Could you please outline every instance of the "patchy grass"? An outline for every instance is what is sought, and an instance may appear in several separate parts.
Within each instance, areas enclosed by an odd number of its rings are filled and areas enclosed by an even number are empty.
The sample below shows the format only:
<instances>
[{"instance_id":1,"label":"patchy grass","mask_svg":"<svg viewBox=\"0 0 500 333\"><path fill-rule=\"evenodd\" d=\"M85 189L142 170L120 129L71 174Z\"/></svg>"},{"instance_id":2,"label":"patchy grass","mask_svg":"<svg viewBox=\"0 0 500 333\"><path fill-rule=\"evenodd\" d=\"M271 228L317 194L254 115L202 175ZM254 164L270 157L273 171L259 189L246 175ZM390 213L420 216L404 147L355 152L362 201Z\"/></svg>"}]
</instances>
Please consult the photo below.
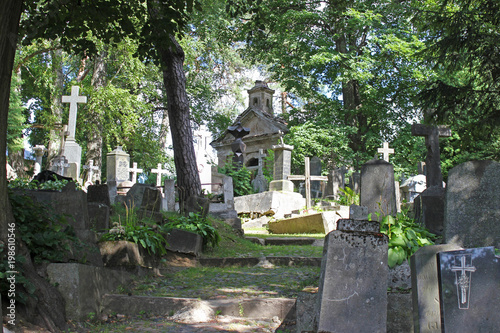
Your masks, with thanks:
<instances>
[{"instance_id":1,"label":"patchy grass","mask_svg":"<svg viewBox=\"0 0 500 333\"><path fill-rule=\"evenodd\" d=\"M173 297L189 297L205 299L258 297L285 297L292 298L305 288L318 287L320 267L292 266L294 267L276 267L272 268L252 267L234 267L226 268L204 267L187 268L176 272L168 273L164 276L143 278L134 282L127 291L135 295Z\"/></svg>"}]
</instances>

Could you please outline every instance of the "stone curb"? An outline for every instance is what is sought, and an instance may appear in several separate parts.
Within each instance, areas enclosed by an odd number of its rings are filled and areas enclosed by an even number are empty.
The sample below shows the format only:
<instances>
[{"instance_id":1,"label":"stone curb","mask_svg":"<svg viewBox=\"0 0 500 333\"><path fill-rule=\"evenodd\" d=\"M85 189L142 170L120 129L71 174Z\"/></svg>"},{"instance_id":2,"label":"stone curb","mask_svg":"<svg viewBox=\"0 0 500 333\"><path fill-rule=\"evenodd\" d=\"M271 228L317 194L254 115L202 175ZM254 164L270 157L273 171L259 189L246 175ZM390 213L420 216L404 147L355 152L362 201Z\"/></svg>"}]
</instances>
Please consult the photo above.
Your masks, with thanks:
<instances>
[{"instance_id":1,"label":"stone curb","mask_svg":"<svg viewBox=\"0 0 500 333\"><path fill-rule=\"evenodd\" d=\"M239 317L254 319L271 319L277 316L280 320L295 318L295 299L281 298L248 298L216 300L202 300L191 298L182 298L139 296L134 296L107 294L102 297L102 306L104 315L114 313L130 316L143 315L166 316L170 316L186 307L194 308L201 303L208 305L213 311L219 315Z\"/></svg>"}]
</instances>

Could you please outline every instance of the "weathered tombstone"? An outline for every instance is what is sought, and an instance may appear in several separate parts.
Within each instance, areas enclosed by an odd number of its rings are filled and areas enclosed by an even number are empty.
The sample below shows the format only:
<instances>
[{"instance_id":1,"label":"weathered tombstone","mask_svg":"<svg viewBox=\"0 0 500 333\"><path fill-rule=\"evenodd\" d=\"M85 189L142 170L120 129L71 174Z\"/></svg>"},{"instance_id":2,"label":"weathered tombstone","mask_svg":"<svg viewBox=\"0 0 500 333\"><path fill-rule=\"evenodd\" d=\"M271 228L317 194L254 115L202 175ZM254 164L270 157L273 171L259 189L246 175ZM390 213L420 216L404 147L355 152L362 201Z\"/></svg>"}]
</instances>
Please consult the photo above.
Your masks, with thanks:
<instances>
[{"instance_id":1,"label":"weathered tombstone","mask_svg":"<svg viewBox=\"0 0 500 333\"><path fill-rule=\"evenodd\" d=\"M280 191L293 192L293 184L288 178L291 172L291 153L294 147L290 145L282 144L272 146L274 153L274 170L273 181L270 182L269 187L269 191Z\"/></svg>"},{"instance_id":2,"label":"weathered tombstone","mask_svg":"<svg viewBox=\"0 0 500 333\"><path fill-rule=\"evenodd\" d=\"M343 166L344 167L337 168L333 170L329 171L328 177L328 181L324 197L331 197L335 200L339 198L339 189L345 189L345 175L347 172L347 168Z\"/></svg>"},{"instance_id":3,"label":"weathered tombstone","mask_svg":"<svg viewBox=\"0 0 500 333\"><path fill-rule=\"evenodd\" d=\"M107 182L116 181L117 184L121 183L129 179L129 173L130 155L123 151L122 146L118 146L111 152L107 154Z\"/></svg>"},{"instance_id":4,"label":"weathered tombstone","mask_svg":"<svg viewBox=\"0 0 500 333\"><path fill-rule=\"evenodd\" d=\"M459 165L450 170L448 176L448 183L446 195L444 232L444 241L453 242L465 247L475 247L494 246L500 249L500 163L493 161L470 161Z\"/></svg>"},{"instance_id":5,"label":"weathered tombstone","mask_svg":"<svg viewBox=\"0 0 500 333\"><path fill-rule=\"evenodd\" d=\"M175 211L175 180L173 179L165 179L164 182L164 196L163 205L162 209L166 211Z\"/></svg>"},{"instance_id":6,"label":"weathered tombstone","mask_svg":"<svg viewBox=\"0 0 500 333\"><path fill-rule=\"evenodd\" d=\"M373 159L361 166L361 180L360 205L368 207L368 212L372 214L371 218L374 220L379 220L375 213L380 213L380 219L384 216L391 215L395 216L397 212L396 204L395 191L394 170L393 165L385 161L377 159Z\"/></svg>"},{"instance_id":7,"label":"weathered tombstone","mask_svg":"<svg viewBox=\"0 0 500 333\"><path fill-rule=\"evenodd\" d=\"M410 259L412 290L413 316L414 328L414 333L441 333L441 323L439 299L439 285L438 278L437 253L447 251L460 249L459 246L452 244L444 244L440 245L434 245L422 247L414 253Z\"/></svg>"},{"instance_id":8,"label":"weathered tombstone","mask_svg":"<svg viewBox=\"0 0 500 333\"><path fill-rule=\"evenodd\" d=\"M381 154L383 154L383 160L387 162L389 162L389 154L394 154L394 150L393 148L389 148L389 146L388 142L384 142L382 148L378 148L377 152Z\"/></svg>"},{"instance_id":9,"label":"weathered tombstone","mask_svg":"<svg viewBox=\"0 0 500 333\"><path fill-rule=\"evenodd\" d=\"M42 170L41 165L42 167L42 160L43 156L47 150L44 145L36 145L33 149L33 150L35 153L35 159L36 157L34 168L34 175L36 175Z\"/></svg>"},{"instance_id":10,"label":"weathered tombstone","mask_svg":"<svg viewBox=\"0 0 500 333\"><path fill-rule=\"evenodd\" d=\"M140 208L143 210L154 212L158 212L161 210L162 196L161 192L159 189L152 187L145 187L144 190Z\"/></svg>"},{"instance_id":11,"label":"weathered tombstone","mask_svg":"<svg viewBox=\"0 0 500 333\"><path fill-rule=\"evenodd\" d=\"M90 185L87 190L87 198L88 212L90 224L91 228L93 228L98 231L109 230L110 203L111 204L109 193L108 184L104 184L102 185Z\"/></svg>"},{"instance_id":12,"label":"weathered tombstone","mask_svg":"<svg viewBox=\"0 0 500 333\"><path fill-rule=\"evenodd\" d=\"M117 182L108 180L106 184L108 185L108 191L111 205L116 203L117 191Z\"/></svg>"},{"instance_id":13,"label":"weathered tombstone","mask_svg":"<svg viewBox=\"0 0 500 333\"><path fill-rule=\"evenodd\" d=\"M428 228L432 232L436 234L441 235L443 231L444 213L444 202L445 190L443 187L443 180L440 161L439 137L447 137L451 136L451 130L444 126L431 126L420 124L413 124L411 130L413 136L425 136L425 142L427 149L426 164L426 184L427 188L418 198L415 202L415 211L416 219L421 224Z\"/></svg>"},{"instance_id":14,"label":"weathered tombstone","mask_svg":"<svg viewBox=\"0 0 500 333\"><path fill-rule=\"evenodd\" d=\"M208 214L209 210L209 201L207 198L201 197L190 196L190 198L189 196L184 204L183 211L187 216L190 212L191 213L199 214L201 218L205 218Z\"/></svg>"},{"instance_id":15,"label":"weathered tombstone","mask_svg":"<svg viewBox=\"0 0 500 333\"><path fill-rule=\"evenodd\" d=\"M443 332L461 333L470 332L498 332L500 325L500 267L499 258L495 256L494 247L485 247L438 253L441 318Z\"/></svg>"},{"instance_id":16,"label":"weathered tombstone","mask_svg":"<svg viewBox=\"0 0 500 333\"><path fill-rule=\"evenodd\" d=\"M145 184L135 183L132 187L127 193L126 195L125 202L129 208L138 208L142 207L142 203L144 195L145 192L147 188L153 188L155 187L150 184Z\"/></svg>"},{"instance_id":17,"label":"weathered tombstone","mask_svg":"<svg viewBox=\"0 0 500 333\"><path fill-rule=\"evenodd\" d=\"M69 103L70 105L68 124L68 129L69 135L64 145L64 154L67 159L69 164L73 166L72 170L68 176L76 180L79 180L80 173L81 157L82 148L75 142L76 132L77 108L78 103L87 103L87 96L79 96L79 86L72 86L70 96L62 96L62 103Z\"/></svg>"},{"instance_id":18,"label":"weathered tombstone","mask_svg":"<svg viewBox=\"0 0 500 333\"><path fill-rule=\"evenodd\" d=\"M258 160L258 173L254 179L252 181L252 186L256 194L257 193L261 193L266 191L268 186L268 183L266 178L264 177L263 172L263 163L262 158L266 156L263 152L263 149L259 149L259 155L257 156Z\"/></svg>"},{"instance_id":19,"label":"weathered tombstone","mask_svg":"<svg viewBox=\"0 0 500 333\"><path fill-rule=\"evenodd\" d=\"M370 332L386 332L387 304L387 288L388 270L387 261L388 241L387 236L379 233L379 226L377 222L346 220L339 220L337 230L330 231L325 239L316 310L316 317L314 321L314 332ZM355 230L371 230L371 232L359 231Z\"/></svg>"},{"instance_id":20,"label":"weathered tombstone","mask_svg":"<svg viewBox=\"0 0 500 333\"><path fill-rule=\"evenodd\" d=\"M89 161L89 165L84 165L83 168L87 170L88 170L87 178L87 182L94 183L94 173L99 171L100 170L99 166L94 166L94 162L95 161L91 160ZM99 175L98 173L97 178L100 179L100 174Z\"/></svg>"},{"instance_id":21,"label":"weathered tombstone","mask_svg":"<svg viewBox=\"0 0 500 333\"><path fill-rule=\"evenodd\" d=\"M59 157L55 157L52 163L52 167L51 170L59 175L64 176L68 174L68 172L67 171L70 165L67 160L65 156L57 156ZM74 178L70 177L68 177L72 179Z\"/></svg>"}]
</instances>

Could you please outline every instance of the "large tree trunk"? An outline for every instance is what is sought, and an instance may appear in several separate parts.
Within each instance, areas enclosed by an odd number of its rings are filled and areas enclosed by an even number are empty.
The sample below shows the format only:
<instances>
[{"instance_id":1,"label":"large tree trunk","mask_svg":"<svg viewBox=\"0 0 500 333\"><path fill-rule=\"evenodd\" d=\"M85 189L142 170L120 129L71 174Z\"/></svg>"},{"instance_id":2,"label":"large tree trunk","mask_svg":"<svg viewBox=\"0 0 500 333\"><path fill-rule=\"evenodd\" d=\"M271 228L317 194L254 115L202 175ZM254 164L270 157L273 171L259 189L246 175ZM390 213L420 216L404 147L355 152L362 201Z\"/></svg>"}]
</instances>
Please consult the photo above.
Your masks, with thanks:
<instances>
[{"instance_id":1,"label":"large tree trunk","mask_svg":"<svg viewBox=\"0 0 500 333\"><path fill-rule=\"evenodd\" d=\"M85 164L88 165L91 160L93 160L94 166L98 166L100 170L95 173L95 179L99 181L101 180L102 153L103 140L102 133L103 129L101 111L89 106L86 117L90 130L87 145L87 155ZM106 76L107 68L105 60L107 55L107 51L102 51L95 60L94 65L94 69L92 77L91 84L96 92L106 86Z\"/></svg>"},{"instance_id":2,"label":"large tree trunk","mask_svg":"<svg viewBox=\"0 0 500 333\"><path fill-rule=\"evenodd\" d=\"M0 2L0 213L0 240L4 242L7 238L7 228L8 224L13 222L13 218L7 192L6 169L7 130L7 126L11 78L17 42L19 23L23 0L4 0Z\"/></svg>"},{"instance_id":3,"label":"large tree trunk","mask_svg":"<svg viewBox=\"0 0 500 333\"><path fill-rule=\"evenodd\" d=\"M190 113L187 94L185 86L186 82L185 74L183 70L184 53L181 47L173 36L169 36L173 45L167 49L159 47L159 52L161 59L164 83L166 91L167 99L168 116L169 120L174 152L174 161L176 169L177 179L177 185L182 208L182 205L189 196L199 196L201 192L201 183L197 168L190 117Z\"/></svg>"},{"instance_id":4,"label":"large tree trunk","mask_svg":"<svg viewBox=\"0 0 500 333\"><path fill-rule=\"evenodd\" d=\"M51 110L57 125L54 129L50 129L49 140L47 150L48 155L46 165L46 169L51 168L54 158L60 154L62 148L61 145L62 121L63 109L61 97L64 86L64 80L62 52L62 49L57 49L51 52L52 64L52 70L55 74L56 80L51 98Z\"/></svg>"},{"instance_id":5,"label":"large tree trunk","mask_svg":"<svg viewBox=\"0 0 500 333\"><path fill-rule=\"evenodd\" d=\"M156 49L159 55L161 68L163 76L167 99L167 107L173 145L174 155L174 161L177 177L177 186L181 207L184 207L187 198L191 196L199 196L201 193L201 182L197 168L190 117L190 112L186 88L186 78L183 69L184 51L173 35L166 35L159 27L157 30L158 38L158 43ZM153 21L167 20L167 17L163 17L159 9L161 5L155 0L148 0L147 3L149 15ZM167 42L161 38L169 38Z\"/></svg>"}]
</instances>

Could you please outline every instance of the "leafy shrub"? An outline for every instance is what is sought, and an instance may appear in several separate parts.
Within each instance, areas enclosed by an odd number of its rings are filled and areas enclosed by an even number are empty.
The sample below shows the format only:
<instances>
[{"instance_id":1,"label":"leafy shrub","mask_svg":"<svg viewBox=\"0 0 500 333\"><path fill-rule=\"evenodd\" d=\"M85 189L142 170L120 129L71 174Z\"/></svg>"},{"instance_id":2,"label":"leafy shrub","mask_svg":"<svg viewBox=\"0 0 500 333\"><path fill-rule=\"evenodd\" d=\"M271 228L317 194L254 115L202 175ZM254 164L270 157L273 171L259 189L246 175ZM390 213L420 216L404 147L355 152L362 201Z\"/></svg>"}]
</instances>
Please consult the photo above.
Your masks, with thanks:
<instances>
[{"instance_id":1,"label":"leafy shrub","mask_svg":"<svg viewBox=\"0 0 500 333\"><path fill-rule=\"evenodd\" d=\"M8 188L13 189L20 189L43 190L50 190L61 191L68 184L68 180L51 180L41 183L36 180L31 181L24 179L16 179L8 182ZM81 189L80 185L77 183L75 183L77 188Z\"/></svg>"},{"instance_id":2,"label":"leafy shrub","mask_svg":"<svg viewBox=\"0 0 500 333\"><path fill-rule=\"evenodd\" d=\"M123 240L133 242L141 246L148 251L149 254L155 254L162 255L167 253L166 247L168 243L162 234L158 229L158 226L154 225L149 221L147 219L139 220L137 213L133 207L129 207L125 205L125 213L123 225L121 219L121 214L119 206L115 206L114 209L119 213L114 215L112 220L117 219L118 221L113 222L114 227L109 230L109 232L102 235L100 241L116 241Z\"/></svg>"},{"instance_id":3,"label":"leafy shrub","mask_svg":"<svg viewBox=\"0 0 500 333\"><path fill-rule=\"evenodd\" d=\"M200 215L196 213L190 212L188 216L182 216L182 215L170 217L168 222L162 226L162 231L167 232L174 228L192 232L196 233L203 237L203 248L206 249L208 245L215 247L219 244L220 238L218 231L214 228L209 220L203 219Z\"/></svg>"},{"instance_id":4,"label":"leafy shrub","mask_svg":"<svg viewBox=\"0 0 500 333\"><path fill-rule=\"evenodd\" d=\"M336 201L341 205L345 205L349 206L353 204L358 205L359 205L359 194L355 193L351 188L347 187L344 188L346 189L339 188L339 199Z\"/></svg>"},{"instance_id":5,"label":"leafy shrub","mask_svg":"<svg viewBox=\"0 0 500 333\"><path fill-rule=\"evenodd\" d=\"M396 217L389 215L385 216L380 223L381 225L381 232L387 235L389 239L388 262L388 266L391 267L402 264L406 260L421 247L434 244L434 240L438 237L436 235L430 232L425 228L415 222L414 219L409 217L408 212L408 208L402 208L402 212L397 213Z\"/></svg>"},{"instance_id":6,"label":"leafy shrub","mask_svg":"<svg viewBox=\"0 0 500 333\"><path fill-rule=\"evenodd\" d=\"M234 196L242 196L254 193L253 188L251 184L251 180L252 172L245 167L238 168L231 162L233 161L228 161L223 167L219 167L218 170L219 173L224 174L233 178L233 182Z\"/></svg>"}]
</instances>

